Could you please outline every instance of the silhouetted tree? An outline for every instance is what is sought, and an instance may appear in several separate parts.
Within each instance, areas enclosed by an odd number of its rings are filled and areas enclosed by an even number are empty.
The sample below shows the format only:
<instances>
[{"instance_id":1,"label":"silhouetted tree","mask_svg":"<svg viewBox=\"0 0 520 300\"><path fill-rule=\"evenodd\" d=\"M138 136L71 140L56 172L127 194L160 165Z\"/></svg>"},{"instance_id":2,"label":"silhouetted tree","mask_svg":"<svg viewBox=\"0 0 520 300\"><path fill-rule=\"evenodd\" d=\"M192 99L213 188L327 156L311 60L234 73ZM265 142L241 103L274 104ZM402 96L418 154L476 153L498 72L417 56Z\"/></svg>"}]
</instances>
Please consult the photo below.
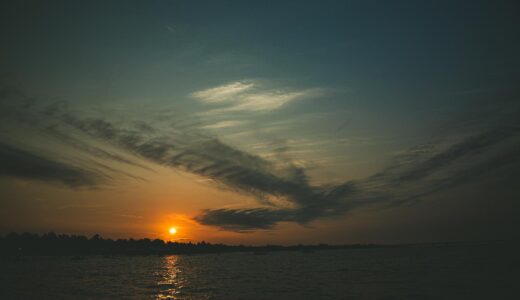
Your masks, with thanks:
<instances>
[{"instance_id":1,"label":"silhouetted tree","mask_svg":"<svg viewBox=\"0 0 520 300\"><path fill-rule=\"evenodd\" d=\"M241 245L237 246L233 246L221 244L213 244L203 241L196 243L165 242L159 239L152 240L147 238L137 240L131 239L119 239L115 240L102 238L99 234L95 234L89 240L86 236L75 235L57 234L53 232L46 233L41 236L25 232L21 234L12 232L3 237L0 236L0 253L10 255L65 255L110 254L185 254L208 253L231 252L242 252L246 251L258 253L266 253L272 251L291 250L305 252L311 252L315 250L332 249L342 249L366 247L376 247L376 245L339 245L333 246L325 244L311 245L281 246L276 245L258 246L254 247Z\"/></svg>"}]
</instances>

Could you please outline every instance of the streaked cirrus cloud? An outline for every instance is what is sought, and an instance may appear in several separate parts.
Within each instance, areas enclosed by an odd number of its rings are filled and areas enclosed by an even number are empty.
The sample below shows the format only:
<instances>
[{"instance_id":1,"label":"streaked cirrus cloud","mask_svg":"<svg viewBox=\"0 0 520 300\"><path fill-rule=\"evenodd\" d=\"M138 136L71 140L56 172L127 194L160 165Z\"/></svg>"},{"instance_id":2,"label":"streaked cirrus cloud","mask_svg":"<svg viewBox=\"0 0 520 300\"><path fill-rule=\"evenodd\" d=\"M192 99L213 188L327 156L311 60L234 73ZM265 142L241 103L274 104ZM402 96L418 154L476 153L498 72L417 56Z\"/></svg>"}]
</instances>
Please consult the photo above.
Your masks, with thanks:
<instances>
[{"instance_id":1,"label":"streaked cirrus cloud","mask_svg":"<svg viewBox=\"0 0 520 300\"><path fill-rule=\"evenodd\" d=\"M323 94L323 89L319 89L315 88L299 90L280 88L270 88L253 81L238 81L195 92L190 95L203 103L219 106L203 113L211 115L233 112L263 112L277 110L290 103L308 97L314 97Z\"/></svg>"},{"instance_id":2,"label":"streaked cirrus cloud","mask_svg":"<svg viewBox=\"0 0 520 300\"><path fill-rule=\"evenodd\" d=\"M389 165L369 177L335 183L313 184L303 166L292 163L280 163L243 150L206 133L197 127L170 125L167 130L151 119L139 120L145 115L142 110L136 110L130 122L118 121L98 115L75 112L60 106L28 107L23 105L18 93L5 93L0 102L0 107L7 107L6 103L11 103L11 117L42 132L47 132L63 143L77 145L68 136L82 134L95 144L105 144L119 150L118 157L99 151L92 151L93 147L78 147L92 156L121 163L122 154L130 154L133 158L146 161L151 164L187 172L215 183L215 187L252 197L256 203L234 207L215 207L201 210L193 219L200 224L217 227L224 230L243 232L270 229L282 222L293 222L304 225L319 219L341 216L357 210L396 207L416 202L430 195L466 184L478 184L481 177L492 175L496 178L514 178L516 168L508 168L519 164L520 127L518 122L520 110L516 103L502 103L501 110L469 123L465 128L453 130L441 140L433 140L404 151ZM71 187L94 186L111 179L99 169L82 168L49 159L36 152L23 149L7 144L0 144L0 175L50 182L59 182ZM286 150L283 144L274 143L281 153Z\"/></svg>"},{"instance_id":3,"label":"streaked cirrus cloud","mask_svg":"<svg viewBox=\"0 0 520 300\"><path fill-rule=\"evenodd\" d=\"M192 96L198 99L202 102L209 103L213 103L226 102L234 99L238 95L254 87L255 84L251 82L244 82L238 81L199 91L193 93Z\"/></svg>"},{"instance_id":4,"label":"streaked cirrus cloud","mask_svg":"<svg viewBox=\"0 0 520 300\"><path fill-rule=\"evenodd\" d=\"M234 127L246 124L248 123L247 121L231 120L224 120L226 121L221 121L211 124L203 126L200 128L207 129L221 129Z\"/></svg>"}]
</instances>

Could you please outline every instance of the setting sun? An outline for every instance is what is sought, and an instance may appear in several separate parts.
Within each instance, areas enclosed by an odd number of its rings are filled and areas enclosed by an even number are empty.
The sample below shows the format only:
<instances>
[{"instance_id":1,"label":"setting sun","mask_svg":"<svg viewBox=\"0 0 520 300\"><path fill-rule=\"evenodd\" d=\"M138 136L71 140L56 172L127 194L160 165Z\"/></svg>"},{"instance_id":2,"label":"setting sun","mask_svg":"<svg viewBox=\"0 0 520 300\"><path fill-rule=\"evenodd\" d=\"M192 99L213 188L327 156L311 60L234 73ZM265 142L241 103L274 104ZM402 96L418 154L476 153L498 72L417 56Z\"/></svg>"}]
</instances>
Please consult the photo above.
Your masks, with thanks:
<instances>
[{"instance_id":1,"label":"setting sun","mask_svg":"<svg viewBox=\"0 0 520 300\"><path fill-rule=\"evenodd\" d=\"M169 232L172 236L173 235L177 233L177 229L175 227L171 227L169 230Z\"/></svg>"}]
</instances>

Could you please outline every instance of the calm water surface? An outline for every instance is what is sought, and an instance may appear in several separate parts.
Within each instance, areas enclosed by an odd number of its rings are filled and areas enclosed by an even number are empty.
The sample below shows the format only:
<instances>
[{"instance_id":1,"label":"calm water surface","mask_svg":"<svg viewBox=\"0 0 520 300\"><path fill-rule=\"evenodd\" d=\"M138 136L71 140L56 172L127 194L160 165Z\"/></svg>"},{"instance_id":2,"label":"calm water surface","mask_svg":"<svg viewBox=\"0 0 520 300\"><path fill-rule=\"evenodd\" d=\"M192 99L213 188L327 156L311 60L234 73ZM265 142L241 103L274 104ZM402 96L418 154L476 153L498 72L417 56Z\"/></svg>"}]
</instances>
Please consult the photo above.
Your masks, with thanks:
<instances>
[{"instance_id":1,"label":"calm water surface","mask_svg":"<svg viewBox=\"0 0 520 300\"><path fill-rule=\"evenodd\" d=\"M75 257L48 257L0 258L0 299L233 299L476 299L520 299L514 295L513 286L518 284L518 269L511 259L518 249L508 245L478 246L391 248L319 251L312 253L286 252L275 252L264 255L255 255L251 253L236 253L186 256L117 256L111 257L95 256L79 258Z\"/></svg>"}]
</instances>

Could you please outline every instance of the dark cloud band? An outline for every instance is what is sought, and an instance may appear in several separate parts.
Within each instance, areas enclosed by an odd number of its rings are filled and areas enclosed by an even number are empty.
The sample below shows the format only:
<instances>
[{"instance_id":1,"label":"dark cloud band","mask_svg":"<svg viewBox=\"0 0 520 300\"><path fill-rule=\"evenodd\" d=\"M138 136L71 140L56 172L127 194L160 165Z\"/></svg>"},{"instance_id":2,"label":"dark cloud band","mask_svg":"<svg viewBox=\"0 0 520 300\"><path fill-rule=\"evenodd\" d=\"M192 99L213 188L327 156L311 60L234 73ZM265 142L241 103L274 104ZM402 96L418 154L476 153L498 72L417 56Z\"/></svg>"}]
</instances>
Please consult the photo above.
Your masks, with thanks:
<instances>
[{"instance_id":1,"label":"dark cloud band","mask_svg":"<svg viewBox=\"0 0 520 300\"><path fill-rule=\"evenodd\" d=\"M43 181L48 182L57 182L73 188L80 187L92 187L104 182L107 178L100 174L46 158L7 144L0 143L0 175L4 176Z\"/></svg>"},{"instance_id":2,"label":"dark cloud band","mask_svg":"<svg viewBox=\"0 0 520 300\"><path fill-rule=\"evenodd\" d=\"M120 124L109 118L87 118L68 111L62 106L48 106L41 115L53 120L52 134L63 142L85 150L90 154L101 158L141 166L120 156L92 147L72 137L79 132L111 144L152 162L169 167L182 170L210 179L227 189L256 197L260 207L252 208L203 210L195 219L198 223L235 231L244 231L273 228L278 222L294 222L306 224L320 218L338 216L354 210L375 206L392 207L416 201L422 197L469 182L479 175L501 168L518 158L519 140L518 110L504 118L488 121L490 126L458 138L448 146L441 142L434 142L413 148L398 157L391 165L372 176L334 186L313 186L309 182L304 169L290 164L281 167L274 163L226 144L194 127L169 124L170 131L154 126L152 122L137 122L138 116L132 122ZM0 144L1 175L64 183L70 187L85 186L95 186L106 178L94 172L50 160L39 155L4 144ZM281 206L269 200L273 198L283 199L288 205Z\"/></svg>"}]
</instances>

